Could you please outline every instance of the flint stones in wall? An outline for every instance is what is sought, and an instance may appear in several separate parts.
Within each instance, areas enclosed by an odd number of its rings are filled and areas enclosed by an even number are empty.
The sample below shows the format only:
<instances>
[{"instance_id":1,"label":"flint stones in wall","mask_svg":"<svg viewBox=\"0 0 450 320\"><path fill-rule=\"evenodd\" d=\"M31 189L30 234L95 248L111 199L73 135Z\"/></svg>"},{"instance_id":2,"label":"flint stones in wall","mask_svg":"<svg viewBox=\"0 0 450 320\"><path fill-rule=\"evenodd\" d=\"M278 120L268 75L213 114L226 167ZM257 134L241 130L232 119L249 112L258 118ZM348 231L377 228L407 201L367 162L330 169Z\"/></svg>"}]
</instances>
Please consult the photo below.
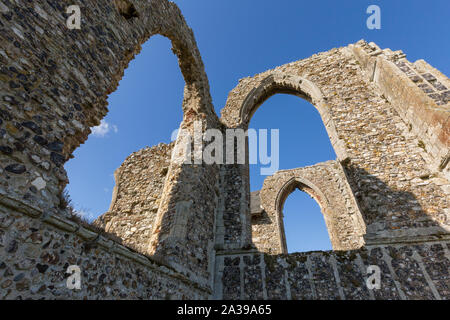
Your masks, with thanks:
<instances>
[{"instance_id":1,"label":"flint stones in wall","mask_svg":"<svg viewBox=\"0 0 450 320\"><path fill-rule=\"evenodd\" d=\"M5 169L8 173L9 172L16 174L21 174L25 172L26 172L26 167L24 165L20 164L13 164L5 167Z\"/></svg>"},{"instance_id":2,"label":"flint stones in wall","mask_svg":"<svg viewBox=\"0 0 450 320\"><path fill-rule=\"evenodd\" d=\"M41 190L45 188L46 184L46 182L40 177L39 177L34 180L33 179L32 185L36 187L39 190Z\"/></svg>"}]
</instances>

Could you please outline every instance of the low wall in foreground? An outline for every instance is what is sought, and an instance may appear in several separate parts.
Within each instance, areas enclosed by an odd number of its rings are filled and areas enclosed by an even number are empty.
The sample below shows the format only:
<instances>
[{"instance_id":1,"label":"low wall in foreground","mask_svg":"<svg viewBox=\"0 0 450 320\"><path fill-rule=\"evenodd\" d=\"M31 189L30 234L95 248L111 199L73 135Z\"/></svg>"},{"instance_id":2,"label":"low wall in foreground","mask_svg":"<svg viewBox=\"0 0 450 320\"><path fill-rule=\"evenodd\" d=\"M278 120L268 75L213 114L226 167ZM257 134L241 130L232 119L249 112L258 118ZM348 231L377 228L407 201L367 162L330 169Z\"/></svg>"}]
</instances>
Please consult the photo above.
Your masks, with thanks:
<instances>
[{"instance_id":1,"label":"low wall in foreground","mask_svg":"<svg viewBox=\"0 0 450 320\"><path fill-rule=\"evenodd\" d=\"M448 241L404 246L380 246L350 251L307 252L273 256L257 252L243 252L234 254L226 253L218 255L216 265L217 276L215 287L215 299L286 299L290 300L315 299L347 299L351 300L384 299L404 300L427 299L448 300L450 296L449 256ZM375 272L367 270L369 266L378 266L380 271L380 289L368 289L366 282Z\"/></svg>"},{"instance_id":2,"label":"low wall in foreground","mask_svg":"<svg viewBox=\"0 0 450 320\"><path fill-rule=\"evenodd\" d=\"M122 245L109 239L106 234L102 234L56 215L47 214L0 195L0 299L121 299L206 299L211 294L207 288L202 288L182 274L166 265L151 258L137 253ZM77 265L80 269L81 290L72 290L67 287L67 278L72 275L66 273L70 265Z\"/></svg>"}]
</instances>

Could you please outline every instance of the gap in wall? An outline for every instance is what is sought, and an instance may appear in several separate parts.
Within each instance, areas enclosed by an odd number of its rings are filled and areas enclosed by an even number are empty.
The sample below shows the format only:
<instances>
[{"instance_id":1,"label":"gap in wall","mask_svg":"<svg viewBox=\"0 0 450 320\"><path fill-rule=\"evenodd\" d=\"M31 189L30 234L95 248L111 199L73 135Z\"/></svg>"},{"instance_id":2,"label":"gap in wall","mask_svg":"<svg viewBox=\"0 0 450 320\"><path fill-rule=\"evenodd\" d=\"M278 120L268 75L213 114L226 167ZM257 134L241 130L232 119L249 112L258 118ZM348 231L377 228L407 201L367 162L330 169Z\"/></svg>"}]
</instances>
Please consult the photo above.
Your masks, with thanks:
<instances>
[{"instance_id":1,"label":"gap in wall","mask_svg":"<svg viewBox=\"0 0 450 320\"><path fill-rule=\"evenodd\" d=\"M299 97L287 94L276 94L265 101L254 114L250 122L249 129L268 129L268 141L270 142L270 129L279 129L279 170L291 169L313 165L321 162L337 159L319 112L311 103ZM307 194L301 191L296 191L287 198L285 205L285 229L288 251L293 252L317 250L331 250L331 244L322 213L316 201ZM250 165L250 191L260 190L266 177L260 174L260 167L267 167L259 163L255 165ZM314 237L302 236L305 234L314 234ZM270 143L268 149L269 155L272 149Z\"/></svg>"},{"instance_id":2,"label":"gap in wall","mask_svg":"<svg viewBox=\"0 0 450 320\"><path fill-rule=\"evenodd\" d=\"M155 35L142 45L142 50L130 63L116 91L108 96L108 107L109 111L99 127L95 127L86 142L75 150L73 159L69 160L65 166L69 179L69 183L66 188L74 208L77 213L90 222L102 214L108 211L115 183L114 178L114 172L130 154L148 146L151 147L160 143L170 143L172 131L178 129L183 117L182 109L183 93L185 83L178 65L178 60L171 50L172 45L170 40L160 35Z\"/></svg>"},{"instance_id":3,"label":"gap in wall","mask_svg":"<svg viewBox=\"0 0 450 320\"><path fill-rule=\"evenodd\" d=\"M297 189L289 195L284 204L283 211L283 219L288 253L313 251L318 250L332 250L331 242L328 233L325 221L319 205L312 197L305 192Z\"/></svg>"}]
</instances>

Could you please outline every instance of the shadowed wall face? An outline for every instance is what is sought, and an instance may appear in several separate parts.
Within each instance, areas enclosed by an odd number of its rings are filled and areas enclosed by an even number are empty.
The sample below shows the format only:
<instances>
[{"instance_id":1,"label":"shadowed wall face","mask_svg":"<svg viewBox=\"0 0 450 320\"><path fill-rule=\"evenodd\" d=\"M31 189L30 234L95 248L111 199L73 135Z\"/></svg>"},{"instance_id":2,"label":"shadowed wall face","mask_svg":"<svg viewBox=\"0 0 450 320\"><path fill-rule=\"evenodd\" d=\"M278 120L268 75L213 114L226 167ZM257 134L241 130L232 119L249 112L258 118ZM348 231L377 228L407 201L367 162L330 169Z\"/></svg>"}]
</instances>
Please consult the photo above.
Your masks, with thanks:
<instances>
[{"instance_id":1,"label":"shadowed wall face","mask_svg":"<svg viewBox=\"0 0 450 320\"><path fill-rule=\"evenodd\" d=\"M129 62L140 50L140 46L154 34L160 34L170 39L186 84L182 108L184 113L182 127L191 131L194 121L200 120L205 128L220 126L211 101L207 76L193 34L176 5L164 0L139 2L126 0L110 1L102 0L85 3L89 10L82 6L81 29L69 30L66 25L66 7L72 4L65 1L35 1L29 8L3 0L0 9L5 18L2 22L1 42L5 44L0 53L2 105L0 111L0 129L2 141L0 187L2 201L35 217L43 217L66 230L83 233L83 229L72 226L70 211L65 208L61 193L68 181L63 166L77 147L86 140L91 128L98 125L107 112L107 95L115 90ZM196 168L170 163L166 181L171 181L162 188L161 199L154 225L156 231L148 245L144 239L137 246L151 247L152 254L167 258L164 263L182 272L205 290L212 276L210 270L214 237L217 167L209 165L200 171ZM176 209L180 203L192 204L184 211L187 218L184 228L189 229L199 225L199 236L190 234L181 239L173 232ZM84 234L89 241L100 242L102 238ZM127 255L127 249L118 245L117 250ZM30 266L41 263L33 259ZM84 254L72 248L76 255ZM193 188L202 192L192 193Z\"/></svg>"}]
</instances>

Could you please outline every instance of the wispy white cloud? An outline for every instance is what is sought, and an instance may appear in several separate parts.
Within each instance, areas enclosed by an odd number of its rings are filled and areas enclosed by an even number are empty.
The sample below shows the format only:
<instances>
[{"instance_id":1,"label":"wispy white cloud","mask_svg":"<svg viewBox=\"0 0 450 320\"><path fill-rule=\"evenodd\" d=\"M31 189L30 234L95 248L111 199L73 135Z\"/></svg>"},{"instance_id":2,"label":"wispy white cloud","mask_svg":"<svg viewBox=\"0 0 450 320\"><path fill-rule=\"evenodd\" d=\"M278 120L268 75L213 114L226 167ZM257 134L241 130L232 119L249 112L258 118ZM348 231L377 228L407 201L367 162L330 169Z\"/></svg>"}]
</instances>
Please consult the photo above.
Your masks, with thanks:
<instances>
[{"instance_id":1,"label":"wispy white cloud","mask_svg":"<svg viewBox=\"0 0 450 320\"><path fill-rule=\"evenodd\" d=\"M118 129L117 125L112 125L107 122L108 121L102 120L101 121L100 125L92 128L92 135L94 135L96 137L102 138L106 136L110 131L113 131L115 133L119 132L118 131Z\"/></svg>"},{"instance_id":2,"label":"wispy white cloud","mask_svg":"<svg viewBox=\"0 0 450 320\"><path fill-rule=\"evenodd\" d=\"M93 221L96 217L90 212L82 209L80 210L76 210L75 213L82 218L83 218L89 221Z\"/></svg>"}]
</instances>

